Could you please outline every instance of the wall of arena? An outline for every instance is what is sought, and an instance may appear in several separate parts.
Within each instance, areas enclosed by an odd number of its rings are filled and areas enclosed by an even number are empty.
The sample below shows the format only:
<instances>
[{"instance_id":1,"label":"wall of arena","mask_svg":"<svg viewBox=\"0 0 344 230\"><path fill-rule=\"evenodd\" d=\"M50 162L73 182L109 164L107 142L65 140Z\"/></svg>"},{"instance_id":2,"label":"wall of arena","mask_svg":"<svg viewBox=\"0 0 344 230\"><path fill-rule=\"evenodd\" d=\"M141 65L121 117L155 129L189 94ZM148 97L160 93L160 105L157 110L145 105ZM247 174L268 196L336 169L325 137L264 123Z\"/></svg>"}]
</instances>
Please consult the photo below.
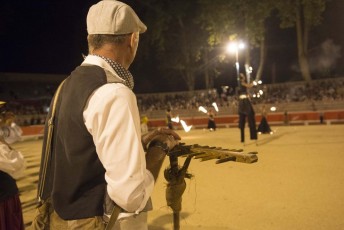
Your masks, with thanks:
<instances>
[{"instance_id":1,"label":"wall of arena","mask_svg":"<svg viewBox=\"0 0 344 230\"><path fill-rule=\"evenodd\" d=\"M303 125L320 124L320 115L323 115L323 120L325 124L331 124L344 123L344 110L339 110L337 111L327 111L322 113L316 112L310 112L306 111L302 112L291 112L286 115L283 113L275 113L267 115L267 119L270 125ZM215 117L215 121L218 127L238 127L238 115L223 115ZM205 115L204 117L185 117L179 118L185 121L188 125L192 125L196 128L203 128L207 127L208 119ZM149 127L163 127L167 125L165 119L151 119L148 124ZM261 119L261 115L256 115L256 121L258 125ZM182 128L180 124L174 123L174 125L180 129Z\"/></svg>"},{"instance_id":2,"label":"wall of arena","mask_svg":"<svg viewBox=\"0 0 344 230\"><path fill-rule=\"evenodd\" d=\"M283 113L271 113L267 115L267 119L270 125L274 126L281 125L311 125L320 124L320 115L323 115L324 124L328 125L335 124L344 124L344 110L331 110L329 111L325 111L321 113L313 111L309 111L289 112L287 116ZM238 126L238 115L221 115L216 117L215 121L218 127L222 127L226 128ZM198 116L188 117L187 116L179 118L185 121L187 125L191 125L195 128L206 128L208 120L206 116ZM32 125L28 126L22 126L23 136L29 137L30 136L40 137L43 136L44 130L44 125ZM150 129L158 127L166 127L165 118L161 117L160 118L150 119L148 125ZM179 123L174 123L174 127L177 129L183 129ZM262 115L256 115L257 126L258 125Z\"/></svg>"}]
</instances>

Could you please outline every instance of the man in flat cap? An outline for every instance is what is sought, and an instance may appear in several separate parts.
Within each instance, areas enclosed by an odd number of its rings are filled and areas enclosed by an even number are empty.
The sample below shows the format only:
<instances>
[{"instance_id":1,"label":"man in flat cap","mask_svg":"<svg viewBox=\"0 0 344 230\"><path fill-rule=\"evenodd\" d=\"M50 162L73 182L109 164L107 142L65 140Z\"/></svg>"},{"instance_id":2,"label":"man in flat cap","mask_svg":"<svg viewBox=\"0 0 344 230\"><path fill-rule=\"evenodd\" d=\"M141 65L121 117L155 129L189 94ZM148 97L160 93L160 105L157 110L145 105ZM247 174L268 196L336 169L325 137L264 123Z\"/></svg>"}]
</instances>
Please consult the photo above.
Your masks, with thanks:
<instances>
[{"instance_id":1,"label":"man in flat cap","mask_svg":"<svg viewBox=\"0 0 344 230\"><path fill-rule=\"evenodd\" d=\"M113 229L125 229L136 230L147 229L147 215L145 211L150 209L150 198L156 180L167 151L175 146L180 138L174 131L166 129L153 130L142 138L140 128L140 117L135 96L132 90L134 86L133 76L128 70L135 57L139 42L139 36L147 29L130 6L116 0L104 0L90 7L87 17L87 24L89 53L81 65L77 67L63 83L57 102L51 151L51 156L46 174L41 170L40 174L39 189L43 191L38 198L46 201L50 196L53 204L54 211L50 218L50 229L105 229L103 221L105 195L121 209L120 213ZM43 144L43 150L47 145L47 130ZM41 169L46 155L42 154Z\"/></svg>"}]
</instances>

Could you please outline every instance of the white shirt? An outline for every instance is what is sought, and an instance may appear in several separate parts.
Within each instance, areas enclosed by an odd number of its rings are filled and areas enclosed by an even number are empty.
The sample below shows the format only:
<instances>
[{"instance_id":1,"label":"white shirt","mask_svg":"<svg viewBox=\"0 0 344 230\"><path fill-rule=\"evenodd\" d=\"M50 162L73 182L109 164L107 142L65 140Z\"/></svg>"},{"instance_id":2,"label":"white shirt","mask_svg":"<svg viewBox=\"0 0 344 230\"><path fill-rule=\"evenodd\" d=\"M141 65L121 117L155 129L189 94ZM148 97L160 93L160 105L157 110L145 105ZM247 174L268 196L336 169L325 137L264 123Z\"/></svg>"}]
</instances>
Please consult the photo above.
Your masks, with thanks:
<instances>
[{"instance_id":1,"label":"white shirt","mask_svg":"<svg viewBox=\"0 0 344 230\"><path fill-rule=\"evenodd\" d=\"M154 186L154 177L146 168L145 154L141 142L140 118L135 95L130 89L121 83L108 83L95 90L89 99L83 114L85 125L92 136L95 144L97 153L106 171L105 176L109 197L118 205L129 212L136 213L142 211L152 193ZM87 56L83 63L97 65L105 69L107 74L118 82L123 82L106 61L96 56Z\"/></svg>"},{"instance_id":2,"label":"white shirt","mask_svg":"<svg viewBox=\"0 0 344 230\"><path fill-rule=\"evenodd\" d=\"M23 156L20 152L15 150L11 148L6 144L1 141L0 142L0 170L8 174L15 179L16 179L23 174L23 172L26 167L26 163Z\"/></svg>"},{"instance_id":3,"label":"white shirt","mask_svg":"<svg viewBox=\"0 0 344 230\"><path fill-rule=\"evenodd\" d=\"M11 144L12 144L18 141L21 141L22 137L23 130L22 132L22 130L16 123L12 122L9 128L10 132L9 131L9 136L5 138L6 143Z\"/></svg>"}]
</instances>

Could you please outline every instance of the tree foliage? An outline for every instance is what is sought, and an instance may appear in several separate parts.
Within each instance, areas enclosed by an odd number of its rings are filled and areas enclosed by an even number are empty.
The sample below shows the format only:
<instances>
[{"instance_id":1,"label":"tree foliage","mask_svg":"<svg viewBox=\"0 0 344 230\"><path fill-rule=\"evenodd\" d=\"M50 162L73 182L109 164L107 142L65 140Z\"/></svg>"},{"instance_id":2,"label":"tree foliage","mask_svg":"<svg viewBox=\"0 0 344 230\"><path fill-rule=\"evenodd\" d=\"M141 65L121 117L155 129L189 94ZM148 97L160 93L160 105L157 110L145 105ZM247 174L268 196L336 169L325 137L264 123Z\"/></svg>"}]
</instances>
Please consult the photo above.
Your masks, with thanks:
<instances>
[{"instance_id":1,"label":"tree foliage","mask_svg":"<svg viewBox=\"0 0 344 230\"><path fill-rule=\"evenodd\" d=\"M308 51L309 35L311 28L320 24L322 20L322 14L326 7L326 3L329 0L291 0L287 1L283 0L276 0L275 5L279 13L279 16L281 20L280 28L287 28L294 27L296 28L298 56L299 63L300 69L301 74L304 80L308 81L312 80L308 61Z\"/></svg>"},{"instance_id":2,"label":"tree foliage","mask_svg":"<svg viewBox=\"0 0 344 230\"><path fill-rule=\"evenodd\" d=\"M146 19L146 22L153 30L150 37L149 42L153 47L156 52L161 68L165 69L171 75L175 78L175 76L181 76L190 91L195 89L195 82L196 72L199 66L199 62L201 58L201 51L205 43L206 37L204 32L197 23L198 12L197 7L198 7L197 0L180 1L167 1L147 0L145 3L151 10Z\"/></svg>"},{"instance_id":3,"label":"tree foliage","mask_svg":"<svg viewBox=\"0 0 344 230\"><path fill-rule=\"evenodd\" d=\"M239 38L245 41L247 45L245 54L247 67L251 65L250 51L259 49L260 53L256 74L256 78L260 78L262 74L266 56L265 39L266 34L265 23L274 9L278 10L282 28L295 27L297 31L299 62L302 75L306 80L311 79L308 68L307 56L309 29L321 23L321 15L325 8L326 0L265 0L261 1L253 0L176 0L172 1L150 0L141 1L145 9L144 20L148 27L149 36L145 43L144 54L149 55L154 54L157 65L167 78L181 82L181 79L187 86L188 90L194 90L197 81L204 81L207 88L213 87L216 76L223 71L221 67L221 58L225 53L224 47L231 37Z\"/></svg>"},{"instance_id":4,"label":"tree foliage","mask_svg":"<svg viewBox=\"0 0 344 230\"><path fill-rule=\"evenodd\" d=\"M209 37L208 42L212 47L218 43L227 43L231 38L243 40L247 46L245 54L246 57L245 66L251 66L250 51L255 48L260 48L260 54L261 52L257 74L257 78L260 78L265 58L265 20L269 17L273 7L272 0L259 1L253 0L238 0L234 1L218 0L214 1L200 0L203 9L201 18L205 27L209 33ZM250 74L248 70L246 74Z\"/></svg>"}]
</instances>

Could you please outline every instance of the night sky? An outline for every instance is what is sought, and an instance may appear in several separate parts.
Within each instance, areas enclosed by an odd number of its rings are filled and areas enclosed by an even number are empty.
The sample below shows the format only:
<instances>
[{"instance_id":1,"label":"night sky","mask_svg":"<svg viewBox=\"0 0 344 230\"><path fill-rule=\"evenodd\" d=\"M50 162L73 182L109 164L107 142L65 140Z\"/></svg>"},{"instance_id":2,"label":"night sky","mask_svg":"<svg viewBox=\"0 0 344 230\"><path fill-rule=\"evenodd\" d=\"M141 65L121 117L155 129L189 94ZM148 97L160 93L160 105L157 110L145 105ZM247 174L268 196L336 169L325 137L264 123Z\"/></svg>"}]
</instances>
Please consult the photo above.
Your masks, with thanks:
<instances>
[{"instance_id":1,"label":"night sky","mask_svg":"<svg viewBox=\"0 0 344 230\"><path fill-rule=\"evenodd\" d=\"M5 46L5 51L1 53L1 72L24 72L39 73L68 74L82 59L81 53L87 53L86 30L86 16L89 6L98 1L75 1L39 0L29 1L22 0L18 1L8 1L2 8L0 24L1 29L0 32L2 46Z\"/></svg>"},{"instance_id":2,"label":"night sky","mask_svg":"<svg viewBox=\"0 0 344 230\"><path fill-rule=\"evenodd\" d=\"M86 29L86 15L90 6L99 1L63 0L9 0L1 5L0 12L0 40L2 48L0 52L0 72L27 73L42 73L67 75L78 65L82 62L82 53L87 54ZM338 76L343 76L344 56L344 24L344 0L332 0L324 14L325 19L323 25L315 29L310 36L314 36L310 45L311 53L315 62L331 61L336 68L331 74ZM268 44L268 54L264 77L269 81L273 80L276 74L283 75L290 75L297 64L296 54L295 35L294 29L282 30L278 29L278 20L269 20L267 38ZM139 0L124 1L133 7L140 16ZM149 83L160 76L145 76ZM138 90L145 91L143 86ZM147 28L151 31L155 28ZM148 32L144 36L150 36ZM335 54L339 51L339 56ZM324 60L321 56L326 56ZM133 65L135 70L135 61ZM275 68L275 74L272 73Z\"/></svg>"}]
</instances>

